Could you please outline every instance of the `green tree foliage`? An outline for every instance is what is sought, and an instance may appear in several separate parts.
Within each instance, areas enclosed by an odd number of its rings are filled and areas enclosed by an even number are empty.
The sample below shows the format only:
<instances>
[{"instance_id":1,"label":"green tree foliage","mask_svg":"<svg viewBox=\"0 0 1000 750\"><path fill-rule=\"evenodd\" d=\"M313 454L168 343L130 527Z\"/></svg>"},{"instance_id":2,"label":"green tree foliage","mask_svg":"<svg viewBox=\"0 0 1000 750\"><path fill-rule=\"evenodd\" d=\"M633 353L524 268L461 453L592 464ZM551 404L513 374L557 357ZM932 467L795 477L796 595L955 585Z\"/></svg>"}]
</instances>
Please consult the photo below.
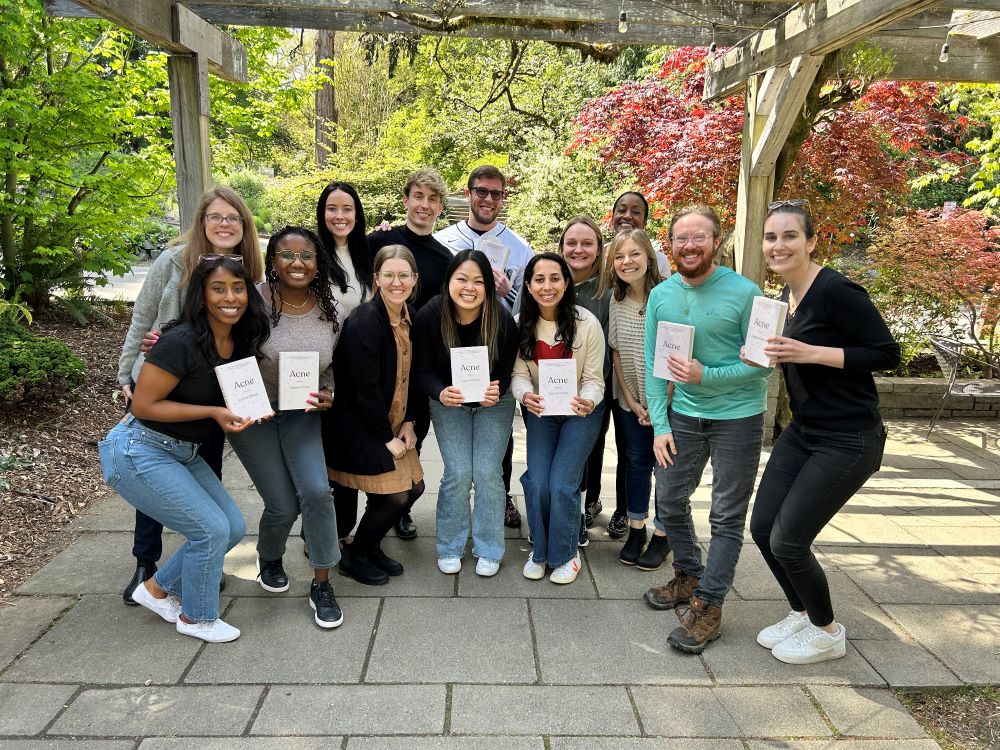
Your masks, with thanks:
<instances>
[{"instance_id":1,"label":"green tree foliage","mask_svg":"<svg viewBox=\"0 0 1000 750\"><path fill-rule=\"evenodd\" d=\"M1000 84L961 84L955 86L951 106L953 110L963 112L968 118L975 135L965 147L979 158L979 166L969 186L970 195L967 200L967 205L981 208L994 214L1000 211Z\"/></svg>"},{"instance_id":2,"label":"green tree foliage","mask_svg":"<svg viewBox=\"0 0 1000 750\"><path fill-rule=\"evenodd\" d=\"M131 35L102 22L53 20L46 15L42 0L0 0L0 227L6 295L17 294L32 307L45 306L53 288L75 289L83 285L82 272L123 271L128 268L129 229L154 208L157 194L170 180L170 157L165 138L169 132L168 99L159 86L165 78L163 55L146 55Z\"/></svg>"}]
</instances>

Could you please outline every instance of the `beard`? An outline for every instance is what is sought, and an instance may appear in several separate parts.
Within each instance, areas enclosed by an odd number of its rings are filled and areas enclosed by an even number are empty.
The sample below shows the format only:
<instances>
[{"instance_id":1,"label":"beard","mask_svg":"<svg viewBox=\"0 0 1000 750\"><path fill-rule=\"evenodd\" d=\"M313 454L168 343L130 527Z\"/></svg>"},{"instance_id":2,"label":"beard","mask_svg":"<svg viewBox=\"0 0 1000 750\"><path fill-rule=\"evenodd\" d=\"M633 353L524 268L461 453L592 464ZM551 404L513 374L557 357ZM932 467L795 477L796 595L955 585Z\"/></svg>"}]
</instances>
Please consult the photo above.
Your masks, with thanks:
<instances>
[{"instance_id":1,"label":"beard","mask_svg":"<svg viewBox=\"0 0 1000 750\"><path fill-rule=\"evenodd\" d=\"M703 256L698 264L694 268L688 269L684 267L678 262L677 266L678 273L685 279L698 278L710 271L715 261L715 253L708 253Z\"/></svg>"}]
</instances>

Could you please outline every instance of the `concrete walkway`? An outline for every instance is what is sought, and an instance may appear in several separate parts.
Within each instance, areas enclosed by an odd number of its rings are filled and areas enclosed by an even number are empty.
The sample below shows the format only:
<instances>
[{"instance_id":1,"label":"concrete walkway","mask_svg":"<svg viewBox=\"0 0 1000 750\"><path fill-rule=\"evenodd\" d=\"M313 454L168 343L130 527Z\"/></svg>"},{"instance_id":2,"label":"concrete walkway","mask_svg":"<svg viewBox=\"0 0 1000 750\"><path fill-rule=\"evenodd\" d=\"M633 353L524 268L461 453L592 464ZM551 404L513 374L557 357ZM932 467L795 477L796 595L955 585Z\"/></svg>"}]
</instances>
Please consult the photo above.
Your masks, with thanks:
<instances>
[{"instance_id":1,"label":"concrete walkway","mask_svg":"<svg viewBox=\"0 0 1000 750\"><path fill-rule=\"evenodd\" d=\"M245 510L250 533L226 560L225 618L244 631L233 644L209 646L182 636L150 612L122 605L119 591L130 574L131 509L119 500L106 500L76 522L77 539L0 607L0 748L300 750L331 747L465 750L790 748L919 749L937 747L893 697L888 686L951 686L1000 681L1000 451L980 449L980 424L944 423L927 443L921 423L895 423L883 469L825 531L818 546L850 644L847 658L802 668L781 664L753 641L758 628L784 617L787 606L749 538L725 612L724 635L699 657L680 654L665 644L676 615L649 610L639 599L645 588L665 582L668 572L644 573L618 563L618 545L597 525L578 581L566 587L523 579L520 570L530 548L522 534L509 533L507 557L496 579L478 579L469 560L458 577L437 572L433 539L435 494L429 491L414 509L421 536L411 543L389 538L385 550L406 564L406 573L386 586L370 588L336 575L333 582L347 619L335 632L316 628L305 598L310 575L297 537L284 558L293 585L283 596L265 593L254 581L256 523L261 504L240 464L230 455L225 470L226 483ZM703 540L706 536L709 472L693 503ZM432 440L424 454L429 488L436 489L442 466ZM613 505L613 471L605 472L604 524ZM616 464L611 443L605 466Z\"/></svg>"}]
</instances>

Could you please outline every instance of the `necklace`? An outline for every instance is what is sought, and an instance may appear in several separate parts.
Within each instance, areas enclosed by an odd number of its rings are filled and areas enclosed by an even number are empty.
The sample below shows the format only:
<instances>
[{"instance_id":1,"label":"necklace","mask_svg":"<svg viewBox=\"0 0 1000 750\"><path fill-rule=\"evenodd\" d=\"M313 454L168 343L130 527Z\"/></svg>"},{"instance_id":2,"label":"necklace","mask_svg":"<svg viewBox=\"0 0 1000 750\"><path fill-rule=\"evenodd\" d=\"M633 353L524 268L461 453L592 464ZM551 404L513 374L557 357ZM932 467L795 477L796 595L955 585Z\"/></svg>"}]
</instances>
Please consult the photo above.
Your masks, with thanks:
<instances>
[{"instance_id":1,"label":"necklace","mask_svg":"<svg viewBox=\"0 0 1000 750\"><path fill-rule=\"evenodd\" d=\"M307 289L307 295L304 301L300 304L294 304L286 300L279 290L279 297L283 306L287 306L292 309L300 309L306 306L311 301L313 293L311 289Z\"/></svg>"}]
</instances>

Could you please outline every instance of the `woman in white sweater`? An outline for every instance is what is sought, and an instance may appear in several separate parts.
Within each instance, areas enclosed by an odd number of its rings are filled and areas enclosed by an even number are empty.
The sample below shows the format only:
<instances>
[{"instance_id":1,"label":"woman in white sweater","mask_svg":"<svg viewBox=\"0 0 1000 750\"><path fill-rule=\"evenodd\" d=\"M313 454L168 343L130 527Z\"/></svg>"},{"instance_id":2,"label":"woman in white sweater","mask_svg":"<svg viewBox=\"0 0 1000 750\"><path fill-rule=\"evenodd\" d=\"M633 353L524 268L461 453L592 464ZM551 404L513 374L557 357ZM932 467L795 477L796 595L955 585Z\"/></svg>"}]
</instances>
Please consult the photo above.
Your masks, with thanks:
<instances>
[{"instance_id":1,"label":"woman in white sweater","mask_svg":"<svg viewBox=\"0 0 1000 750\"><path fill-rule=\"evenodd\" d=\"M560 584L572 583L581 567L577 549L579 530L579 487L585 463L600 430L603 412L605 339L600 323L592 313L576 305L571 273L565 259L549 252L534 256L524 270L524 288L518 324L519 346L510 389L526 411L528 469L521 478L534 549L522 572L526 578L537 580L545 577L547 566L553 568L549 581ZM546 384L539 384L539 364L541 360L574 360L573 395L565 411L545 402Z\"/></svg>"}]
</instances>

